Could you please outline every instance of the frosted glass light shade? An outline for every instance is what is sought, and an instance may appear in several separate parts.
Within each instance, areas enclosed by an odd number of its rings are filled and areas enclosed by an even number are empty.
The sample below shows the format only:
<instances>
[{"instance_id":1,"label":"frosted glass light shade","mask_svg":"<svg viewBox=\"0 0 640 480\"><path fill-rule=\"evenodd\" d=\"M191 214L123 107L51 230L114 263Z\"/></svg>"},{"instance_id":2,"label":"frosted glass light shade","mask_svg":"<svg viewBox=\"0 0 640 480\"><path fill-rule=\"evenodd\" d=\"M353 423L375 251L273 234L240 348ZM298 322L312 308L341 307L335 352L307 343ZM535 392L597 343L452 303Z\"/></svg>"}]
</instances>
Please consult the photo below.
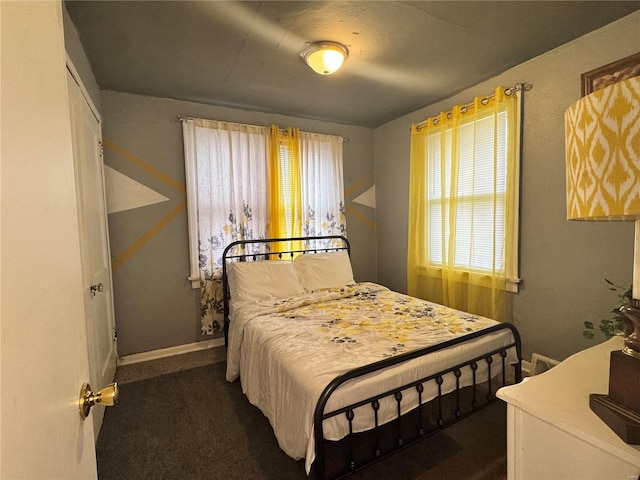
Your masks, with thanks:
<instances>
[{"instance_id":1,"label":"frosted glass light shade","mask_svg":"<svg viewBox=\"0 0 640 480\"><path fill-rule=\"evenodd\" d=\"M313 44L301 54L305 62L317 73L323 75L330 75L339 69L348 55L348 51L346 47L336 42L318 42Z\"/></svg>"},{"instance_id":2,"label":"frosted glass light shade","mask_svg":"<svg viewBox=\"0 0 640 480\"><path fill-rule=\"evenodd\" d=\"M588 220L624 220L633 221L640 218L640 77L634 77L596 91L580 99L565 112L566 177L567 187L567 219Z\"/></svg>"}]
</instances>

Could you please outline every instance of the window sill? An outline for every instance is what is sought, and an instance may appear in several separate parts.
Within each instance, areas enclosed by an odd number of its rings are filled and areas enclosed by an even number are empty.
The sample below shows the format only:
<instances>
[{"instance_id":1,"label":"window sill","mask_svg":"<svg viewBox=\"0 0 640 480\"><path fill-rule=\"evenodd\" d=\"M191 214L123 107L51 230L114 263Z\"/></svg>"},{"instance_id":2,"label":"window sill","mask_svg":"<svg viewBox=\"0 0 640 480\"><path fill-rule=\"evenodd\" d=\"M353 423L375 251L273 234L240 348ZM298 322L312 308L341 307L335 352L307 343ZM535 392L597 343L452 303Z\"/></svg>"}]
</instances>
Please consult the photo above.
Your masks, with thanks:
<instances>
[{"instance_id":1,"label":"window sill","mask_svg":"<svg viewBox=\"0 0 640 480\"><path fill-rule=\"evenodd\" d=\"M506 291L514 293L518 293L519 291L520 284L522 283L522 279L518 278L516 279L507 279L506 290Z\"/></svg>"},{"instance_id":2,"label":"window sill","mask_svg":"<svg viewBox=\"0 0 640 480\"><path fill-rule=\"evenodd\" d=\"M513 293L519 293L519 288L522 282L522 278L506 278L506 291ZM426 276L428 268L424 265L422 265L417 267L418 273L420 275ZM437 273L434 275L436 278L440 278L440 268L435 266L429 268L433 273L434 269ZM482 272L478 272L479 274L483 274Z\"/></svg>"}]
</instances>

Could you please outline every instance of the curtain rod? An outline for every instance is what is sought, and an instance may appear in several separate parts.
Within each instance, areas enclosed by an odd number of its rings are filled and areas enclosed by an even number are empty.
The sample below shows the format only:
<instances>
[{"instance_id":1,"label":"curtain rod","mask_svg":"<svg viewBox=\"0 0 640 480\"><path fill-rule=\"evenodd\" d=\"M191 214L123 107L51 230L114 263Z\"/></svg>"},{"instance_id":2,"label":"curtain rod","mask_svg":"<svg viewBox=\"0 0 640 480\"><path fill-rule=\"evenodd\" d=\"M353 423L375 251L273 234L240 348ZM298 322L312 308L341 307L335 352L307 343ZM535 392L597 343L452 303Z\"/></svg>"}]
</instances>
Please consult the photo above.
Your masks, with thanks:
<instances>
[{"instance_id":1,"label":"curtain rod","mask_svg":"<svg viewBox=\"0 0 640 480\"><path fill-rule=\"evenodd\" d=\"M530 91L533 87L533 85L528 83L516 83L515 85L505 90L505 95L509 96L515 92L519 92ZM426 126L430 118L422 121L415 124L417 131ZM491 94L483 97L483 105L490 99L495 97L495 94ZM470 102L462 106L463 112L474 105L474 102ZM449 119L451 114L449 113Z\"/></svg>"},{"instance_id":2,"label":"curtain rod","mask_svg":"<svg viewBox=\"0 0 640 480\"><path fill-rule=\"evenodd\" d=\"M259 125L239 124L241 123L232 122L220 121L221 123L225 123L242 126L249 126L259 128L269 128L264 126ZM191 117L179 115L176 119L181 122L187 120L197 120L198 118ZM337 135L330 135L332 136L341 137L344 143L350 143L350 137L348 137ZM286 134L286 129L280 128L279 127L279 131ZM199 120L215 121L219 120L201 119ZM312 134L316 132L302 132L304 133L308 133ZM325 134L328 135L330 134Z\"/></svg>"}]
</instances>

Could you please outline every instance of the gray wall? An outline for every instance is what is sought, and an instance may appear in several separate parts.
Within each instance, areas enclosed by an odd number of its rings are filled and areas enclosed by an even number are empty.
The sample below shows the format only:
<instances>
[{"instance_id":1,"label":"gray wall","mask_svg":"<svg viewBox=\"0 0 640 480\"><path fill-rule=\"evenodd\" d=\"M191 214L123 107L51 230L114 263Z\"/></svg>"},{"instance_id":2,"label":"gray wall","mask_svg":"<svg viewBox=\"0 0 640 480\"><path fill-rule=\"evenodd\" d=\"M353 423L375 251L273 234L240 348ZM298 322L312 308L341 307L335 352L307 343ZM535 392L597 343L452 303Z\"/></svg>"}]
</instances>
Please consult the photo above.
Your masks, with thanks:
<instances>
[{"instance_id":1,"label":"gray wall","mask_svg":"<svg viewBox=\"0 0 640 480\"><path fill-rule=\"evenodd\" d=\"M353 247L352 259L355 277L358 281L377 280L374 217L374 210L351 201L373 185L373 133L371 129L270 114L157 98L103 91L101 98L105 147L105 164L170 199L165 202L109 214L109 225L112 257L115 261L113 274L119 354L126 355L211 339L200 334L199 311L199 290L193 290L187 279L189 272L189 259L186 209L181 206L186 194L170 182L184 187L185 179L181 123L176 119L180 115L259 125L277 124L283 127L297 127L304 131L345 136L350 140L344 144L344 169L348 235ZM126 252L133 252L124 262L117 261ZM107 195L114 195L107 184ZM177 213L167 220L171 212Z\"/></svg>"},{"instance_id":2,"label":"gray wall","mask_svg":"<svg viewBox=\"0 0 640 480\"><path fill-rule=\"evenodd\" d=\"M500 75L443 101L406 115L376 129L374 133L377 209L378 281L400 291L406 291L406 258L408 197L396 193L408 189L410 125L458 104L468 103L475 96L491 93L497 85L510 86L519 82L529 82L535 87L525 95L524 146L522 175L521 234L520 249L522 288L512 299L512 319L522 333L525 359L534 351L560 359L595 343L582 338L583 320L596 321L606 317L618 298L606 288L605 277L626 286L631 282L633 262L633 224L610 222L604 223L570 222L566 219L564 140L564 112L580 95L580 74L640 51L640 11L507 71Z\"/></svg>"}]
</instances>

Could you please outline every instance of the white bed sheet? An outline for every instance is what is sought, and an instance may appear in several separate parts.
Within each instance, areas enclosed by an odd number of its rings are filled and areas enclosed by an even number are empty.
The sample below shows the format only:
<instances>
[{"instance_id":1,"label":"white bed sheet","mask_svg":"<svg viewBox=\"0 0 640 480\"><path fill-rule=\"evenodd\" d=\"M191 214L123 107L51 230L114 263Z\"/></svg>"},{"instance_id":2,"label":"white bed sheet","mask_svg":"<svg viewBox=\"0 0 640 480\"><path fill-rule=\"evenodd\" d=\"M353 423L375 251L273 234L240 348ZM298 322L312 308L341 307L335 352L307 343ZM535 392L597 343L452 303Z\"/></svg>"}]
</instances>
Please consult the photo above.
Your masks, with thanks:
<instances>
[{"instance_id":1,"label":"white bed sheet","mask_svg":"<svg viewBox=\"0 0 640 480\"><path fill-rule=\"evenodd\" d=\"M259 408L269 420L282 450L294 459L305 458L305 466L308 474L315 457L313 414L319 397L324 389L333 379L349 370L407 351L441 342L498 323L492 320L458 311L403 295L374 284L364 283L351 287L311 293L292 299L261 302L237 302L231 306L227 371L227 381L233 381L240 377L243 391L251 403ZM471 358L512 343L511 331L504 330L348 382L341 386L328 402L327 411L443 370ZM348 433L348 424L343 415L324 422L324 438L337 441ZM373 423L373 411L368 405L355 410L354 431L369 430ZM379 418L382 425L396 417L396 405L392 399L381 402ZM417 394L414 389L403 392L403 413L417 406ZM438 388L433 381L424 385L423 402L435 398ZM451 375L444 380L443 394L455 389L455 378ZM462 386L471 385L471 371L464 368L460 382ZM477 373L478 381L486 376L486 363L480 361ZM496 358L492 366L492 376L501 373L501 362ZM372 315L367 308L374 302L380 311ZM508 363L517 361L513 350L507 359ZM384 333L382 329L390 326L393 334Z\"/></svg>"}]
</instances>

